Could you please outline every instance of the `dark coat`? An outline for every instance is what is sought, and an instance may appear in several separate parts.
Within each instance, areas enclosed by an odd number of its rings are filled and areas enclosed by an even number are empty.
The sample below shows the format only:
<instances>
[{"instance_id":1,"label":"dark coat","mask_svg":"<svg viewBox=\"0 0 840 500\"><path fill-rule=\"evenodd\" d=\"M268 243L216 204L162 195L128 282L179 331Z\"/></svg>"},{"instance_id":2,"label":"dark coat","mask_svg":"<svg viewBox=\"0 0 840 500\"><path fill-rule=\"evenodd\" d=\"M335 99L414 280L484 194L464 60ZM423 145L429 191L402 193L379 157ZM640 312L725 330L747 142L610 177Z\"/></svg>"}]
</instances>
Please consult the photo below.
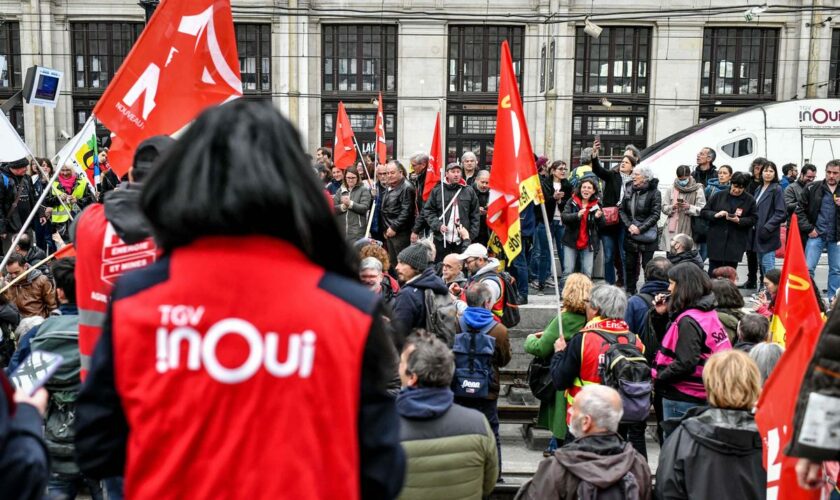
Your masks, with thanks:
<instances>
[{"instance_id":1,"label":"dark coat","mask_svg":"<svg viewBox=\"0 0 840 500\"><path fill-rule=\"evenodd\" d=\"M412 181L415 191L415 200L416 214L422 214L425 202L422 196L425 186L426 172L425 170ZM428 232L428 227L423 217L416 217L412 232L416 234L421 235Z\"/></svg>"},{"instance_id":2,"label":"dark coat","mask_svg":"<svg viewBox=\"0 0 840 500\"><path fill-rule=\"evenodd\" d=\"M391 189L385 188L382 194L381 209L381 215L382 225L379 229L383 234L389 227L399 234L408 234L414 226L415 218L415 189L406 178L398 187Z\"/></svg>"},{"instance_id":3,"label":"dark coat","mask_svg":"<svg viewBox=\"0 0 840 500\"><path fill-rule=\"evenodd\" d=\"M804 193L807 186L798 181L792 182L784 191L784 198L789 221L796 208L800 203L803 198Z\"/></svg>"},{"instance_id":4,"label":"dark coat","mask_svg":"<svg viewBox=\"0 0 840 500\"><path fill-rule=\"evenodd\" d=\"M426 322L425 289L430 289L436 294L448 294L449 290L442 279L435 274L434 268L430 266L415 279L406 283L395 296L392 318L397 327L407 333L413 328L425 328Z\"/></svg>"},{"instance_id":5,"label":"dark coat","mask_svg":"<svg viewBox=\"0 0 840 500\"><path fill-rule=\"evenodd\" d=\"M570 182L566 178L560 182L561 186L560 190L565 194L559 203L553 198L554 190L554 180L553 176L549 176L540 178L542 188L545 199L545 205L547 214L549 221L554 220L555 213L558 208L561 212L572 195L574 190Z\"/></svg>"},{"instance_id":6,"label":"dark coat","mask_svg":"<svg viewBox=\"0 0 840 500\"><path fill-rule=\"evenodd\" d=\"M477 238L473 242L481 243L486 246L489 239L489 230L486 221L486 211L489 201L489 196L490 192L489 189L484 192L474 188L478 200L479 212L479 233Z\"/></svg>"},{"instance_id":7,"label":"dark coat","mask_svg":"<svg viewBox=\"0 0 840 500\"><path fill-rule=\"evenodd\" d=\"M728 190L719 192L713 195L701 212L701 216L709 220L709 228L707 239L708 258L711 260L727 262L740 262L750 242L751 228L756 224L755 201L753 196L745 192L737 197L732 197L731 192ZM737 224L724 218L714 218L715 213L723 210L733 214L739 207L742 211L739 222Z\"/></svg>"},{"instance_id":8,"label":"dark coat","mask_svg":"<svg viewBox=\"0 0 840 500\"><path fill-rule=\"evenodd\" d=\"M823 196L828 191L825 187L825 180L813 182L805 187L801 201L795 211L798 217L800 232L806 237L810 232L816 228L817 219L819 214ZM840 238L840 209L836 210L835 233Z\"/></svg>"},{"instance_id":9,"label":"dark coat","mask_svg":"<svg viewBox=\"0 0 840 500\"><path fill-rule=\"evenodd\" d=\"M762 464L762 442L753 417L749 411L730 410L700 407L689 411L678 427L665 442L660 454L656 477L656 495L658 499L766 499L767 474Z\"/></svg>"},{"instance_id":10,"label":"dark coat","mask_svg":"<svg viewBox=\"0 0 840 500\"><path fill-rule=\"evenodd\" d=\"M566 204L561 217L565 230L562 240L563 245L575 249L577 248L577 240L581 222L581 218L578 214L582 207L577 204L572 198ZM587 229L589 240L588 250L593 251L599 247L600 241L600 231L604 225L604 216L596 220L592 214L587 219Z\"/></svg>"},{"instance_id":11,"label":"dark coat","mask_svg":"<svg viewBox=\"0 0 840 500\"><path fill-rule=\"evenodd\" d=\"M668 292L669 281L646 281L642 286L639 293L629 298L624 318L629 330L639 335L645 325L645 320L653 305L652 300L657 294Z\"/></svg>"},{"instance_id":12,"label":"dark coat","mask_svg":"<svg viewBox=\"0 0 840 500\"><path fill-rule=\"evenodd\" d=\"M619 211L622 223L626 229L635 223L641 234L657 225L662 209L662 198L658 186L658 179L654 178L649 181L647 186L638 191L634 191L632 182L626 185L624 198ZM659 237L649 243L642 243L634 241L628 232L625 236L624 245L625 250L632 252L654 251L658 249Z\"/></svg>"},{"instance_id":13,"label":"dark coat","mask_svg":"<svg viewBox=\"0 0 840 500\"><path fill-rule=\"evenodd\" d=\"M597 158L593 158L592 165L592 170L603 182L603 188L602 199L604 207L616 207L618 204L623 186L621 173L617 170L609 170L603 167Z\"/></svg>"},{"instance_id":14,"label":"dark coat","mask_svg":"<svg viewBox=\"0 0 840 500\"><path fill-rule=\"evenodd\" d=\"M42 428L44 421L35 408L28 404L18 404L15 409L9 408L4 390L0 386L0 483L3 491L2 498L13 498L17 500L38 499L43 498L50 470L48 452L44 441ZM8 380L3 380L2 384L7 384ZM6 375L0 374L4 379Z\"/></svg>"},{"instance_id":15,"label":"dark coat","mask_svg":"<svg viewBox=\"0 0 840 500\"><path fill-rule=\"evenodd\" d=\"M785 221L787 215L783 192L778 183L773 183L756 204L757 222L755 227L751 250L760 253L771 252L781 247L780 228Z\"/></svg>"},{"instance_id":16,"label":"dark coat","mask_svg":"<svg viewBox=\"0 0 840 500\"><path fill-rule=\"evenodd\" d=\"M4 167L0 172L0 209L0 234L17 233L21 228L37 199L36 189L31 177L25 174L19 178ZM36 218L44 216L45 207L42 205L39 209Z\"/></svg>"},{"instance_id":17,"label":"dark coat","mask_svg":"<svg viewBox=\"0 0 840 500\"><path fill-rule=\"evenodd\" d=\"M678 254L674 254L670 252L667 253L667 258L673 266L684 262L690 262L695 264L702 269L704 268L704 263L702 258L696 249L692 249Z\"/></svg>"},{"instance_id":18,"label":"dark coat","mask_svg":"<svg viewBox=\"0 0 840 500\"><path fill-rule=\"evenodd\" d=\"M698 182L706 186L711 179L717 180L718 175L716 167L712 163L709 170L704 171L695 166L695 168L691 175Z\"/></svg>"},{"instance_id":19,"label":"dark coat","mask_svg":"<svg viewBox=\"0 0 840 500\"><path fill-rule=\"evenodd\" d=\"M480 218L478 207L478 198L473 188L462 184L453 184L445 183L436 185L431 192L429 197L424 206L422 216L430 230L435 240L443 240L443 233L439 230L442 224L449 221L452 207L447 210L445 217L441 219L444 208L448 207L453 198L458 194L457 203L460 222L469 232L470 241L478 238ZM443 201L441 197L441 190L443 190Z\"/></svg>"}]
</instances>

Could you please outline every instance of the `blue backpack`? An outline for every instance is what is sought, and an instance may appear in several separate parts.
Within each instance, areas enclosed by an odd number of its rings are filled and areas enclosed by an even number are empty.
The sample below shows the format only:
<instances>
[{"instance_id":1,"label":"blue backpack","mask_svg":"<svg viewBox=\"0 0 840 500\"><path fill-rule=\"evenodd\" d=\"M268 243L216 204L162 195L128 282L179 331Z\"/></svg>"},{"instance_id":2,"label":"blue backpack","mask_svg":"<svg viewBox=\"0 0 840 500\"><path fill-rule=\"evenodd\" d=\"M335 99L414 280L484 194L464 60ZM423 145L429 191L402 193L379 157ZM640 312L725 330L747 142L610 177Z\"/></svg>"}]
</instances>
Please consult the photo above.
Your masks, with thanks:
<instances>
[{"instance_id":1,"label":"blue backpack","mask_svg":"<svg viewBox=\"0 0 840 500\"><path fill-rule=\"evenodd\" d=\"M492 365L492 360L495 349L495 338L487 334L496 325L495 321L478 331L469 331L462 318L460 325L463 331L455 336L453 351L455 359L455 371L451 387L456 397L485 398L489 395L489 387L493 379L494 373Z\"/></svg>"}]
</instances>

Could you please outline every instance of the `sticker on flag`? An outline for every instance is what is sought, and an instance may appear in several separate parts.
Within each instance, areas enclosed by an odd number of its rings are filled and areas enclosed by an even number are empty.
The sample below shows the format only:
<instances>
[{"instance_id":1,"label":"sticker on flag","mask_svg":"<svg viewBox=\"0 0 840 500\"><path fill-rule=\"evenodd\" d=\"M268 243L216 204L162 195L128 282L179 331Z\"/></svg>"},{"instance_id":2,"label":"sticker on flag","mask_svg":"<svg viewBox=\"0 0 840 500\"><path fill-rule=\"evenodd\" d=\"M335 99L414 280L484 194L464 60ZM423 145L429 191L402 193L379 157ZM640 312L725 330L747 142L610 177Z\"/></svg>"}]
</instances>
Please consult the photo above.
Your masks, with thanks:
<instances>
[{"instance_id":1,"label":"sticker on flag","mask_svg":"<svg viewBox=\"0 0 840 500\"><path fill-rule=\"evenodd\" d=\"M100 180L100 168L98 156L98 146L97 142L95 120L89 119L83 128L74 138L70 139L67 143L57 154L57 158L68 158L67 162L71 164L75 172L80 175L85 175L94 194L96 194L96 186ZM76 144L75 150L69 150ZM60 164L55 166L60 169Z\"/></svg>"}]
</instances>

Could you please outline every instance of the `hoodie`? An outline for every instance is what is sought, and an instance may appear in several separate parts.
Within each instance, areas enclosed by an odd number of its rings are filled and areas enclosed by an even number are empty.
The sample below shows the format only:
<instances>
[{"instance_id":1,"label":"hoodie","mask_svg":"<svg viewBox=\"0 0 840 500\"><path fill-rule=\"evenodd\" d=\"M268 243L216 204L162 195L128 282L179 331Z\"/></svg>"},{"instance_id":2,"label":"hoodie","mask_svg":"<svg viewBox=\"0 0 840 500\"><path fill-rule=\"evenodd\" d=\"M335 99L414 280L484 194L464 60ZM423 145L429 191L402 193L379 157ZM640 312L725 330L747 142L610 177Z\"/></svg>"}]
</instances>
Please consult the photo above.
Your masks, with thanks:
<instances>
[{"instance_id":1,"label":"hoodie","mask_svg":"<svg viewBox=\"0 0 840 500\"><path fill-rule=\"evenodd\" d=\"M767 476L762 464L762 442L753 416L750 411L700 407L689 410L674 433L669 436L660 452L656 486L657 498L667 499L688 498L734 498L765 499Z\"/></svg>"},{"instance_id":2,"label":"hoodie","mask_svg":"<svg viewBox=\"0 0 840 500\"><path fill-rule=\"evenodd\" d=\"M585 481L600 489L604 489L620 481L628 473L633 475L639 488L639 499L651 499L651 475L649 467L640 454L628 443L624 441L615 433L607 433L584 436L556 450L554 455L541 462L533 479L526 483L517 495L516 499L576 499L581 481Z\"/></svg>"},{"instance_id":3,"label":"hoodie","mask_svg":"<svg viewBox=\"0 0 840 500\"><path fill-rule=\"evenodd\" d=\"M398 414L409 419L425 420L437 418L447 412L454 402L454 394L448 387L444 388L413 388L409 387L401 390L396 400L396 406Z\"/></svg>"},{"instance_id":4,"label":"hoodie","mask_svg":"<svg viewBox=\"0 0 840 500\"><path fill-rule=\"evenodd\" d=\"M507 327L496 320L494 314L489 310L479 307L470 307L465 309L460 319L461 331L468 332L480 331L492 324L496 325L486 333L495 339L495 347L492 362L492 366L494 374L493 380L490 384L489 389L488 399L497 399L500 391L500 368L505 366L512 360L512 354L509 337L509 333Z\"/></svg>"},{"instance_id":5,"label":"hoodie","mask_svg":"<svg viewBox=\"0 0 840 500\"><path fill-rule=\"evenodd\" d=\"M104 204L106 218L112 225L119 236L125 243L132 244L139 242L148 238L152 232L151 227L140 209L140 200L141 190L139 185L129 184L127 188L115 190L106 197Z\"/></svg>"},{"instance_id":6,"label":"hoodie","mask_svg":"<svg viewBox=\"0 0 840 500\"><path fill-rule=\"evenodd\" d=\"M411 329L425 327L426 321L425 290L430 289L436 294L449 294L449 290L443 280L435 274L434 268L430 266L419 275L405 284L395 296L393 310L393 320L401 331L407 334Z\"/></svg>"},{"instance_id":7,"label":"hoodie","mask_svg":"<svg viewBox=\"0 0 840 500\"><path fill-rule=\"evenodd\" d=\"M667 259L674 265L676 265L685 262L690 262L696 264L702 270L704 266L703 260L696 249L685 251L678 254L675 254L671 252L666 252Z\"/></svg>"},{"instance_id":8,"label":"hoodie","mask_svg":"<svg viewBox=\"0 0 840 500\"><path fill-rule=\"evenodd\" d=\"M647 281L642 286L640 292L629 299L625 315L625 321L630 331L640 335L645 324L645 318L652 305L651 301L657 294L667 292L669 284L667 281ZM651 297L646 297L641 294L649 295Z\"/></svg>"}]
</instances>

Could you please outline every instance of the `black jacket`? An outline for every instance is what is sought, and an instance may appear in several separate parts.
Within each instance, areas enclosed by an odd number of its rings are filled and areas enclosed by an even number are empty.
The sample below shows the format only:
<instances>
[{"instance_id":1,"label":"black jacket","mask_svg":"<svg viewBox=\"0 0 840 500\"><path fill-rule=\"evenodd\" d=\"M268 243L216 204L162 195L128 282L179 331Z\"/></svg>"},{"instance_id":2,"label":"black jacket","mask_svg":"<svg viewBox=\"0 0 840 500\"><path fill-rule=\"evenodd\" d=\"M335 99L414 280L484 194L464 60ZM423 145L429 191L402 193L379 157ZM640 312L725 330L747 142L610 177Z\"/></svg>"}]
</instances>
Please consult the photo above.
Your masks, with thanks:
<instances>
[{"instance_id":1,"label":"black jacket","mask_svg":"<svg viewBox=\"0 0 840 500\"><path fill-rule=\"evenodd\" d=\"M752 414L748 411L698 407L689 411L678 427L665 442L660 454L656 477L656 497L661 500L674 499L766 499L767 476L762 464L762 442Z\"/></svg>"},{"instance_id":2,"label":"black jacket","mask_svg":"<svg viewBox=\"0 0 840 500\"><path fill-rule=\"evenodd\" d=\"M119 237L126 243L131 244L146 240L152 233L151 227L140 209L140 199L142 184L127 184L107 195L104 205L105 217L111 223Z\"/></svg>"},{"instance_id":3,"label":"black jacket","mask_svg":"<svg viewBox=\"0 0 840 500\"><path fill-rule=\"evenodd\" d=\"M592 170L599 178L603 180L603 192L601 196L604 207L614 207L618 205L623 185L621 173L617 170L608 170L602 166L597 158L593 158L592 165Z\"/></svg>"},{"instance_id":4,"label":"black jacket","mask_svg":"<svg viewBox=\"0 0 840 500\"><path fill-rule=\"evenodd\" d=\"M423 173L417 176L411 181L415 191L415 213L417 216L411 232L421 235L429 231L428 225L423 217L419 216L423 210L425 202L422 196L425 186L426 172L424 169Z\"/></svg>"},{"instance_id":5,"label":"black jacket","mask_svg":"<svg viewBox=\"0 0 840 500\"><path fill-rule=\"evenodd\" d=\"M810 232L816 228L816 224L824 194L829 192L824 180L813 182L805 187L801 200L795 211L798 217L799 228L801 233L806 237ZM840 209L836 210L835 229L835 234L840 238ZM840 196L840 189L835 193Z\"/></svg>"},{"instance_id":6,"label":"black jacket","mask_svg":"<svg viewBox=\"0 0 840 500\"><path fill-rule=\"evenodd\" d=\"M425 328L426 322L425 289L430 289L436 294L448 294L449 290L443 280L435 274L434 268L430 266L417 277L404 285L397 294L394 301L392 318L397 330L407 333L413 328Z\"/></svg>"},{"instance_id":7,"label":"black jacket","mask_svg":"<svg viewBox=\"0 0 840 500\"><path fill-rule=\"evenodd\" d=\"M34 407L28 404L18 404L15 411L9 408L4 390L0 386L0 486L0 497L18 500L39 500L43 498L50 470L48 453L42 435L43 419ZM6 378L0 370L0 377ZM9 381L3 380L4 385Z\"/></svg>"},{"instance_id":8,"label":"black jacket","mask_svg":"<svg viewBox=\"0 0 840 500\"><path fill-rule=\"evenodd\" d=\"M626 229L635 223L641 234L657 225L662 209L662 201L661 194L658 188L658 179L654 178L649 181L648 186L638 191L634 191L632 182L626 185L624 198L619 211L621 221ZM625 250L633 252L652 251L658 250L659 238L650 243L639 243L632 239L627 232L624 241Z\"/></svg>"},{"instance_id":9,"label":"black jacket","mask_svg":"<svg viewBox=\"0 0 840 500\"><path fill-rule=\"evenodd\" d=\"M803 198L804 192L807 186L800 181L798 179L797 181L790 183L788 187L784 191L784 198L789 221L796 208L800 203Z\"/></svg>"},{"instance_id":10,"label":"black jacket","mask_svg":"<svg viewBox=\"0 0 840 500\"><path fill-rule=\"evenodd\" d=\"M480 220L478 206L478 199L472 187L460 184L453 184L445 183L436 185L431 192L429 198L425 203L422 213L422 217L431 231L435 240L443 240L443 233L439 230L442 224L449 221L453 208L448 205L457 193L457 201L460 223L468 230L471 241L478 237ZM442 220L443 209L449 207ZM441 200L441 189L443 189L443 200Z\"/></svg>"},{"instance_id":11,"label":"black jacket","mask_svg":"<svg viewBox=\"0 0 840 500\"><path fill-rule=\"evenodd\" d=\"M0 171L0 234L17 233L20 229L37 201L36 189L31 177L27 174L17 177L4 167ZM39 209L35 219L44 216L44 206L42 205ZM48 185L43 189L49 189Z\"/></svg>"},{"instance_id":12,"label":"black jacket","mask_svg":"<svg viewBox=\"0 0 840 500\"><path fill-rule=\"evenodd\" d=\"M703 260L696 249L691 249L693 250L683 252L678 254L674 254L670 252L667 252L667 258L673 266L684 262L690 262L695 264L702 269L704 268L704 264Z\"/></svg>"},{"instance_id":13,"label":"black jacket","mask_svg":"<svg viewBox=\"0 0 840 500\"><path fill-rule=\"evenodd\" d=\"M477 242L486 246L489 239L489 230L486 221L486 211L489 201L489 188L487 191L483 192L477 189L473 188L477 196L479 209L479 230L478 237L472 241Z\"/></svg>"},{"instance_id":14,"label":"black jacket","mask_svg":"<svg viewBox=\"0 0 840 500\"><path fill-rule=\"evenodd\" d=\"M781 247L780 229L787 217L783 191L778 183L773 183L756 204L756 212L757 220L750 250L761 253L774 251Z\"/></svg>"},{"instance_id":15,"label":"black jacket","mask_svg":"<svg viewBox=\"0 0 840 500\"><path fill-rule=\"evenodd\" d=\"M756 222L755 200L752 195L745 192L737 197L732 196L730 190L715 193L701 211L701 216L709 220L709 230L707 234L708 259L725 262L740 262L749 244L752 228ZM724 218L714 218L715 214L720 211L725 211L733 215L738 208L742 210L739 222L737 224Z\"/></svg>"},{"instance_id":16,"label":"black jacket","mask_svg":"<svg viewBox=\"0 0 840 500\"><path fill-rule=\"evenodd\" d=\"M415 189L406 178L400 185L392 189L387 189L382 193L381 212L382 225L379 229L383 233L389 228L393 229L396 233L407 233L411 231L414 225L416 213L415 198Z\"/></svg>"},{"instance_id":17,"label":"black jacket","mask_svg":"<svg viewBox=\"0 0 840 500\"><path fill-rule=\"evenodd\" d=\"M717 169L712 163L709 170L704 171L696 167L692 173L692 177L698 182L702 184L705 187L710 179L717 179Z\"/></svg>"},{"instance_id":18,"label":"black jacket","mask_svg":"<svg viewBox=\"0 0 840 500\"><path fill-rule=\"evenodd\" d=\"M689 317L683 317L678 324L678 337L674 352L674 360L666 367L657 367L657 374L655 385L657 393L665 398L672 400L702 403L706 400L692 397L674 388L673 384L692 376L699 361L701 353L706 347L705 342L706 334L695 320ZM715 309L715 297L713 293L699 299L692 307L704 311L709 311Z\"/></svg>"},{"instance_id":19,"label":"black jacket","mask_svg":"<svg viewBox=\"0 0 840 500\"><path fill-rule=\"evenodd\" d=\"M577 239L580 228L581 220L579 213L582 207L571 198L566 204L561 216L565 229L562 241L563 245L572 248L577 248ZM600 238L599 234L604 225L604 216L595 220L593 211L587 216L587 230L589 238L588 246L588 250L593 251L599 248Z\"/></svg>"}]
</instances>

